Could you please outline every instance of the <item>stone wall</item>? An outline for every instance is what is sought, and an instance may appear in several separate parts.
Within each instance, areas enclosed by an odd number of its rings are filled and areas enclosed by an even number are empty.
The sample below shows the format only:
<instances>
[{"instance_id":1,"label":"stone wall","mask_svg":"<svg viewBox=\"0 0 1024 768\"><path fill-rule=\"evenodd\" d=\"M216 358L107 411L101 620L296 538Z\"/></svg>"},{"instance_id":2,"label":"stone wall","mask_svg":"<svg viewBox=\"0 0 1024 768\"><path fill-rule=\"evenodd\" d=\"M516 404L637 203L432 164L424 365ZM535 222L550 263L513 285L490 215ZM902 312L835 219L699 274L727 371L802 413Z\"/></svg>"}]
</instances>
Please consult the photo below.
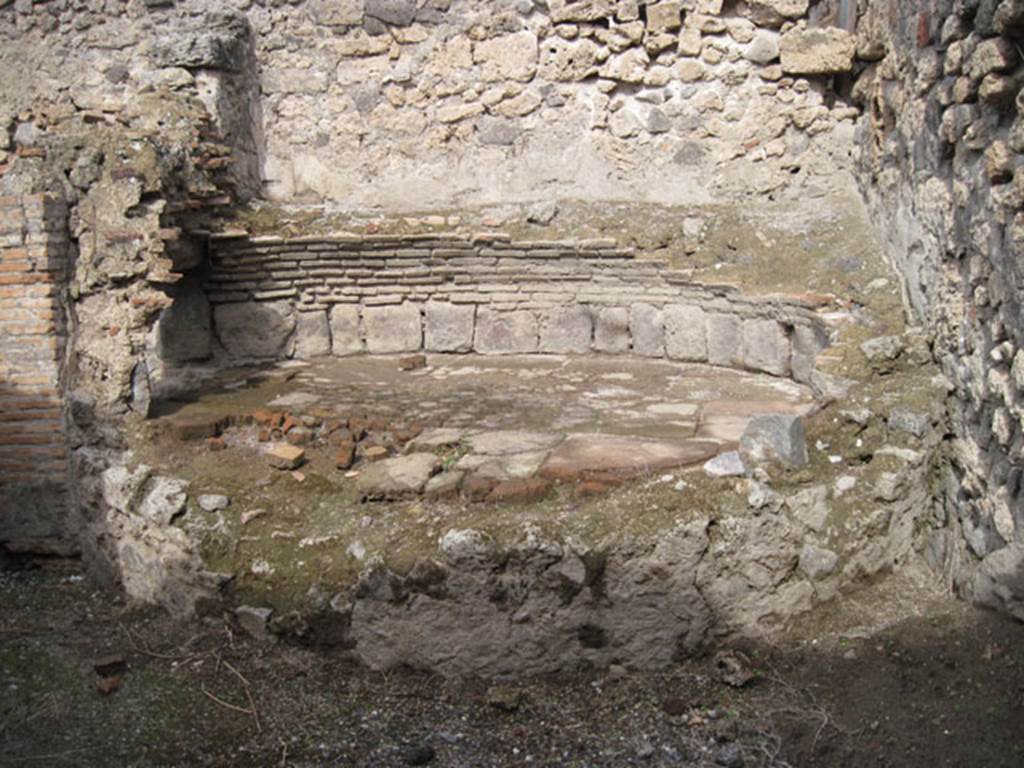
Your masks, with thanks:
<instances>
[{"instance_id":1,"label":"stone wall","mask_svg":"<svg viewBox=\"0 0 1024 768\"><path fill-rule=\"evenodd\" d=\"M68 456L61 395L67 326L65 304L66 283L70 266L66 204L44 195L0 198L0 426L0 542L16 550L26 548L64 554L77 550L76 527L68 522Z\"/></svg>"},{"instance_id":2,"label":"stone wall","mask_svg":"<svg viewBox=\"0 0 1024 768\"><path fill-rule=\"evenodd\" d=\"M828 344L828 333L809 305L788 297L745 297L732 287L701 284L655 260L637 258L632 250L618 248L614 241L513 241L506 235L485 232L475 236L439 233L416 235L380 235L292 238L269 237L214 239L205 292L212 309L212 330L228 357L238 360L272 359L291 354L301 357L332 354L474 351L485 354L546 353L623 353L740 367L810 383L815 356ZM161 335L199 337L192 317L178 331L161 329Z\"/></svg>"},{"instance_id":3,"label":"stone wall","mask_svg":"<svg viewBox=\"0 0 1024 768\"><path fill-rule=\"evenodd\" d=\"M317 2L248 11L258 33L266 129L265 183L271 199L406 209L564 197L694 203L807 188L846 166L855 111L828 90L829 75L851 69L853 46L845 32L835 29L808 31L799 25L811 5L807 0L737 3L718 0L550 0L428 0Z\"/></svg>"},{"instance_id":4,"label":"stone wall","mask_svg":"<svg viewBox=\"0 0 1024 768\"><path fill-rule=\"evenodd\" d=\"M659 0L485 0L299 0L289 3L197 0L79 2L0 2L0 69L30 69L38 76L8 85L0 106L0 164L15 131L21 139L46 128L32 109L61 99L102 116L122 111L138 93L163 89L193 94L204 104L235 151L230 164L243 196L262 194L276 201L411 210L563 197L693 203L757 196L818 193L849 169L855 110L831 89L831 75L851 70L853 40L810 0Z\"/></svg>"},{"instance_id":5,"label":"stone wall","mask_svg":"<svg viewBox=\"0 0 1024 768\"><path fill-rule=\"evenodd\" d=\"M1020 171L1024 149L1024 98L1021 91L1021 40L1024 33L1024 4L1015 0L934 0L913 4L888 0L862 2L857 45L877 60L862 67L852 92L870 111L858 128L861 183L894 265L903 277L909 313L930 332L933 352L950 384L948 458L936 490L943 498L944 517L935 520L927 556L961 593L1024 618L1024 319L1021 302L1024 277L1024 176Z\"/></svg>"}]
</instances>

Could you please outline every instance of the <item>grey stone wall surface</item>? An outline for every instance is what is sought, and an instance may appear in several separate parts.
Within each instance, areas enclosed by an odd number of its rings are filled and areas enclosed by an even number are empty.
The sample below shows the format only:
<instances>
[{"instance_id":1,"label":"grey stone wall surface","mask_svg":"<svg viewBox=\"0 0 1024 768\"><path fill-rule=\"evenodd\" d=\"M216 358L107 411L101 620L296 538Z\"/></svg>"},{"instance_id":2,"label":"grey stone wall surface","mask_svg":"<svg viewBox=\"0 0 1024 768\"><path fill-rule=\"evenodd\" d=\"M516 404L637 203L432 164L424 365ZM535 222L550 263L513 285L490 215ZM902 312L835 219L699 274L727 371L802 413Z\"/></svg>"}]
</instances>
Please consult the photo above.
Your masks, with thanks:
<instances>
[{"instance_id":1,"label":"grey stone wall surface","mask_svg":"<svg viewBox=\"0 0 1024 768\"><path fill-rule=\"evenodd\" d=\"M1024 276L1024 176L1020 172L1024 147L1024 93L1020 90L1022 62L1019 44L1024 26L1024 4L1018 2L933 0L922 4L875 0L861 5L856 44L860 63L852 94L869 110L858 126L859 180L894 265L902 277L909 313L926 331L949 386L947 458L935 489L944 500L927 548L929 559L961 593L1024 618L1024 594L1019 565L1024 548L1024 322L1021 301Z\"/></svg>"}]
</instances>

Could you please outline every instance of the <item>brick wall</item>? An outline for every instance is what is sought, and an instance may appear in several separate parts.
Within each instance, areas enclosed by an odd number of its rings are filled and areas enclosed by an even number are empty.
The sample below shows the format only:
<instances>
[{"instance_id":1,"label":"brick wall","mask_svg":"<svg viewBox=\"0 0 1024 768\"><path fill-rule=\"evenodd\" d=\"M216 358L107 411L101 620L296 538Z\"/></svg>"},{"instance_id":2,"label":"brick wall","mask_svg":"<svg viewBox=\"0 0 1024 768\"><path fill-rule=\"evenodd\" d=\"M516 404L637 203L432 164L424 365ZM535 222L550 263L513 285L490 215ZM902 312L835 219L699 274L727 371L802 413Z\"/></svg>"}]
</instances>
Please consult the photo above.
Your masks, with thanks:
<instances>
[{"instance_id":1,"label":"brick wall","mask_svg":"<svg viewBox=\"0 0 1024 768\"><path fill-rule=\"evenodd\" d=\"M19 197L0 197L0 506L0 542L13 549L65 551L72 547L61 523L67 508L68 457L62 411L61 375L67 329L60 291L68 272L67 208L63 202L44 195Z\"/></svg>"}]
</instances>

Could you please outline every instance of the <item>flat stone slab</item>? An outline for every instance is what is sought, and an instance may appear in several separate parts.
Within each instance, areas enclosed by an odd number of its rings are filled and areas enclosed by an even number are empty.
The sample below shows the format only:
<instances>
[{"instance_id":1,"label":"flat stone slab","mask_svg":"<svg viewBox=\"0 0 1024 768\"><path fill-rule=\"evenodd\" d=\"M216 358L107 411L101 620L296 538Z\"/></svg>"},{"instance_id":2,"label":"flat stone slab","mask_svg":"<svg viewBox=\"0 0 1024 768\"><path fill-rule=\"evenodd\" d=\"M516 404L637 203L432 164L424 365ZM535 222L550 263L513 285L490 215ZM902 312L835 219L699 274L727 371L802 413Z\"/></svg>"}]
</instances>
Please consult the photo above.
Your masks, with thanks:
<instances>
[{"instance_id":1,"label":"flat stone slab","mask_svg":"<svg viewBox=\"0 0 1024 768\"><path fill-rule=\"evenodd\" d=\"M696 436L701 439L716 440L726 444L737 445L752 418L763 415L779 414L804 415L812 411L815 405L811 402L757 399L717 400L706 403L701 410L701 416Z\"/></svg>"},{"instance_id":2,"label":"flat stone slab","mask_svg":"<svg viewBox=\"0 0 1024 768\"><path fill-rule=\"evenodd\" d=\"M690 420L694 419L697 415L699 410L699 405L692 403L660 403L651 405L646 408L647 413L658 416L662 416Z\"/></svg>"},{"instance_id":3,"label":"flat stone slab","mask_svg":"<svg viewBox=\"0 0 1024 768\"><path fill-rule=\"evenodd\" d=\"M564 440L564 434L516 430L503 430L478 433L469 437L468 441L473 452L478 454L495 456L539 451L551 449Z\"/></svg>"},{"instance_id":4,"label":"flat stone slab","mask_svg":"<svg viewBox=\"0 0 1024 768\"><path fill-rule=\"evenodd\" d=\"M322 398L320 395L300 391L286 394L278 397L268 403L268 407L277 408L297 408L310 406L320 402Z\"/></svg>"},{"instance_id":5,"label":"flat stone slab","mask_svg":"<svg viewBox=\"0 0 1024 768\"><path fill-rule=\"evenodd\" d=\"M410 449L420 451L430 451L458 444L464 437L466 433L464 429L450 428L431 428L424 431L410 443Z\"/></svg>"},{"instance_id":6,"label":"flat stone slab","mask_svg":"<svg viewBox=\"0 0 1024 768\"><path fill-rule=\"evenodd\" d=\"M357 488L365 500L392 500L418 495L423 491L427 483L441 468L441 463L438 457L431 453L416 453L405 456L383 460L367 466L356 480Z\"/></svg>"},{"instance_id":7,"label":"flat stone slab","mask_svg":"<svg viewBox=\"0 0 1024 768\"><path fill-rule=\"evenodd\" d=\"M551 454L538 471L541 476L556 480L573 480L595 473L610 473L626 477L641 475L649 471L670 469L702 463L716 455L720 446L712 441L690 440L674 443L616 436L588 435L570 437Z\"/></svg>"},{"instance_id":8,"label":"flat stone slab","mask_svg":"<svg viewBox=\"0 0 1024 768\"><path fill-rule=\"evenodd\" d=\"M535 474L544 462L548 455L548 451L540 451L498 456L478 454L470 454L462 457L456 465L458 469L472 471L485 466L499 467L503 477L516 478L526 478Z\"/></svg>"}]
</instances>

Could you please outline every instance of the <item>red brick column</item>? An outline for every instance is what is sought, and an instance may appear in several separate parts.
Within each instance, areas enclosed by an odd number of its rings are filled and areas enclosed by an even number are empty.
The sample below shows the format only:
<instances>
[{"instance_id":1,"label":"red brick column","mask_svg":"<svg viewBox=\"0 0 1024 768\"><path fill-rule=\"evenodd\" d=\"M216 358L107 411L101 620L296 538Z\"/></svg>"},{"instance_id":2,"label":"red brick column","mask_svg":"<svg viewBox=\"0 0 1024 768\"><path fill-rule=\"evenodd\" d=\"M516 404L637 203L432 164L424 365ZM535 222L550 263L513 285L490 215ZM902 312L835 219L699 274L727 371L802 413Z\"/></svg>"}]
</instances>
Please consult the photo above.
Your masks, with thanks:
<instances>
[{"instance_id":1,"label":"red brick column","mask_svg":"<svg viewBox=\"0 0 1024 768\"><path fill-rule=\"evenodd\" d=\"M66 336L66 324L61 295L69 271L69 248L67 232L67 207L63 202L44 195L0 198L0 506L0 542L14 549L48 548L43 540L50 536L65 539L65 532L56 530L67 506L68 459L61 394L61 376ZM3 509L17 503L21 509Z\"/></svg>"}]
</instances>

